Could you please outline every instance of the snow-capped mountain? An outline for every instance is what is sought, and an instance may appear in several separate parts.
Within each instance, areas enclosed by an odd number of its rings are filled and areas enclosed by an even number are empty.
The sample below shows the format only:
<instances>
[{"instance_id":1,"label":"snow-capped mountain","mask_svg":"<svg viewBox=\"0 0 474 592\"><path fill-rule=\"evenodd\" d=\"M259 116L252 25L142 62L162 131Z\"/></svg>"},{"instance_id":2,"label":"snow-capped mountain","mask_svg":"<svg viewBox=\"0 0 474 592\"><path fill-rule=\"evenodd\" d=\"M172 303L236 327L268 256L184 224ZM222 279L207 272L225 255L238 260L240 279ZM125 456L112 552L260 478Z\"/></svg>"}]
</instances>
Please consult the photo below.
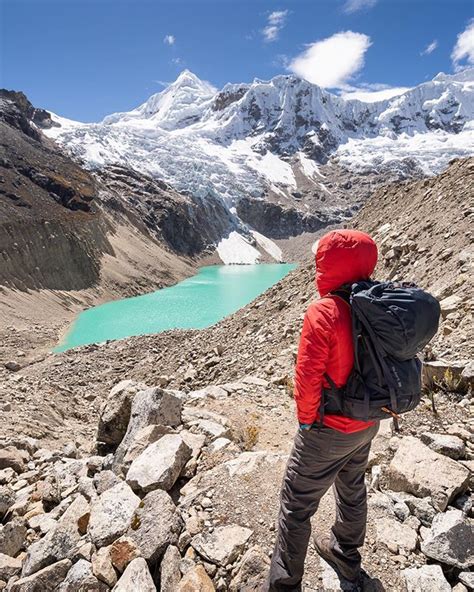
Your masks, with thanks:
<instances>
[{"instance_id":1,"label":"snow-capped mountain","mask_svg":"<svg viewBox=\"0 0 474 592\"><path fill-rule=\"evenodd\" d=\"M284 208L295 208L304 216L323 212L335 221L350 213L352 205L368 194L357 190L352 177L385 179L438 173L452 158L474 154L474 68L454 75L442 74L391 99L370 103L342 98L294 76L278 76L269 81L256 80L249 84L228 84L219 91L186 70L168 87L131 111L109 115L100 123L83 124L52 115L55 125L45 132L91 169L116 164L129 167L165 181L178 190L199 199L222 199L227 207L261 232L254 204L262 199ZM298 228L307 229L307 221L298 220Z\"/></svg>"}]
</instances>

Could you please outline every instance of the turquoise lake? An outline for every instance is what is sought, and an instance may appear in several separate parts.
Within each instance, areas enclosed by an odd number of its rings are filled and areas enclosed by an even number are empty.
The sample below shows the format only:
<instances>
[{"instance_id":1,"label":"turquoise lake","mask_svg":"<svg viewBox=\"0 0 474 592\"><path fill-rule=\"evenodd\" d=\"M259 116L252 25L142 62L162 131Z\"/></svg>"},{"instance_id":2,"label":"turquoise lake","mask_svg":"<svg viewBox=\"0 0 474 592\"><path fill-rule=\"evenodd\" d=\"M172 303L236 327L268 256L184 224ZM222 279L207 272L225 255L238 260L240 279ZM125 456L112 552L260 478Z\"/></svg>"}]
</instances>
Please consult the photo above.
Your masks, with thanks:
<instances>
[{"instance_id":1,"label":"turquoise lake","mask_svg":"<svg viewBox=\"0 0 474 592\"><path fill-rule=\"evenodd\" d=\"M131 336L157 333L172 329L200 329L212 325L246 305L267 289L279 281L296 266L292 264L260 264L256 265L210 266L201 268L197 274L175 285L145 295L109 302L82 312L77 318L62 342L54 351L59 352L82 345L123 338Z\"/></svg>"}]
</instances>

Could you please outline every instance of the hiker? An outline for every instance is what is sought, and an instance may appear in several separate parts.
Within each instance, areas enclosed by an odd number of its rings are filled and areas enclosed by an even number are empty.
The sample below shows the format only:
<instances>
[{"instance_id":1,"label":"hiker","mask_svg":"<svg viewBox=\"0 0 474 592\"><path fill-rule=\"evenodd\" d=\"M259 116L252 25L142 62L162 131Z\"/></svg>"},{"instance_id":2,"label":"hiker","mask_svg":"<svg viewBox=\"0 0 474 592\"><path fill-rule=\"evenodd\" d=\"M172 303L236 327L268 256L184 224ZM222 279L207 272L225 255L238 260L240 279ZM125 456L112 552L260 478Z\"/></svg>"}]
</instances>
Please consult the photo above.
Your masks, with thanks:
<instances>
[{"instance_id":1,"label":"hiker","mask_svg":"<svg viewBox=\"0 0 474 592\"><path fill-rule=\"evenodd\" d=\"M336 522L328 535L314 540L318 553L357 589L361 566L359 548L363 545L366 531L367 495L364 478L371 442L378 430L378 421L363 421L329 413L320 418L321 389L330 387L326 373L338 388L345 384L352 370L354 356L350 305L339 295L330 294L345 284L370 279L377 262L377 248L375 242L365 233L354 230L334 230L320 239L315 250L316 268L316 285L321 298L309 306L304 319L296 366L294 395L296 402L299 427L283 481L277 539L271 562L270 573L264 589L272 592L289 591L301 591L305 560L311 532L310 520L327 490L333 485L337 506Z\"/></svg>"}]
</instances>

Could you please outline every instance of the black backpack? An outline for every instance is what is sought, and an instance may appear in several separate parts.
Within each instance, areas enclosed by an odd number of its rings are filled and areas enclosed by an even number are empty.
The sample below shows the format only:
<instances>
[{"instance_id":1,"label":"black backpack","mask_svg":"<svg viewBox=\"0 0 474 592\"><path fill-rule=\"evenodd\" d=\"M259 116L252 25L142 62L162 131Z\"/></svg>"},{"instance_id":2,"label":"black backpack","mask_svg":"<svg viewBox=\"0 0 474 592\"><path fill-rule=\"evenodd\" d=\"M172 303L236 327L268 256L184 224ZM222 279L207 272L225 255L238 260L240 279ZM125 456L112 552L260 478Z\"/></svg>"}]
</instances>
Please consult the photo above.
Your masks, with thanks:
<instances>
[{"instance_id":1,"label":"black backpack","mask_svg":"<svg viewBox=\"0 0 474 592\"><path fill-rule=\"evenodd\" d=\"M398 416L415 408L421 400L421 362L417 355L437 333L441 306L433 296L412 284L368 281L360 281L330 293L345 299L351 307L354 353L354 366L346 384L338 389L328 374L324 374L331 388L322 390L320 410L321 424L325 413L345 416L364 421L393 417L397 427Z\"/></svg>"}]
</instances>

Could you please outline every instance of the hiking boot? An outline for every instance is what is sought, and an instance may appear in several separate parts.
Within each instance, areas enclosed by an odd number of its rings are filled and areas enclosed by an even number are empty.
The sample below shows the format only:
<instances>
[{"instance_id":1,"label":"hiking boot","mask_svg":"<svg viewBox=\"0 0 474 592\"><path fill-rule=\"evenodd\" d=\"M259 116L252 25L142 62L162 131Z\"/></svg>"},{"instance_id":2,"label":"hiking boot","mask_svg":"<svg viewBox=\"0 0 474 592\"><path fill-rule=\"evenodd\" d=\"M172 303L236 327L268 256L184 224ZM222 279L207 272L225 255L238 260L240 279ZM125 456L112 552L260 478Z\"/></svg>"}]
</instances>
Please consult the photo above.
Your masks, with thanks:
<instances>
[{"instance_id":1,"label":"hiking boot","mask_svg":"<svg viewBox=\"0 0 474 592\"><path fill-rule=\"evenodd\" d=\"M342 575L345 580L357 587L360 581L361 569L358 567L354 569L349 566L335 554L331 546L331 540L330 536L320 537L314 536L314 543L318 553L338 574Z\"/></svg>"}]
</instances>

